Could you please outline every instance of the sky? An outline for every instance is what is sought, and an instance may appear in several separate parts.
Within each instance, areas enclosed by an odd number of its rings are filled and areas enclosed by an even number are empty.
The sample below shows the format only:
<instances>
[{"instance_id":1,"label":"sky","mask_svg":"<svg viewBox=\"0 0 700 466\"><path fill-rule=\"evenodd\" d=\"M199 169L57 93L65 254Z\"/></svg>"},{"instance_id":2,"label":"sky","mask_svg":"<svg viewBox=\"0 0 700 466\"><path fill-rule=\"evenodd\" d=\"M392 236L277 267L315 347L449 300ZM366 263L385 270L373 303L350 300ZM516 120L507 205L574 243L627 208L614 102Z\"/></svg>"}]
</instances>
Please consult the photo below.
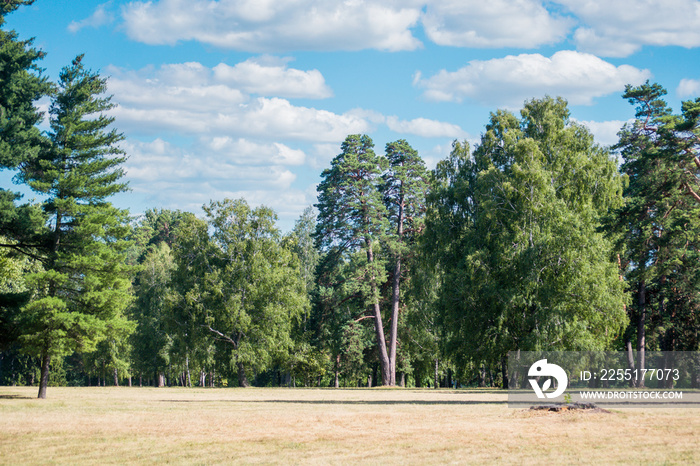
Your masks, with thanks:
<instances>
[{"instance_id":1,"label":"sky","mask_svg":"<svg viewBox=\"0 0 700 466\"><path fill-rule=\"evenodd\" d=\"M306 207L316 202L316 187L347 134L369 134L379 155L389 142L405 138L432 168L448 155L455 138L477 144L491 113L503 108L517 113L527 99L562 95L569 103L572 119L587 125L601 145L613 145L620 127L634 116L634 108L621 97L626 84L659 83L668 90L667 101L678 112L681 101L700 97L700 1L688 0L344 0L164 0L138 1L38 0L7 16L6 28L16 30L22 39L34 38L34 46L47 53L41 64L52 81L80 53L86 66L108 78L116 128L126 136L121 144L128 156L125 169L130 191L114 197L114 203L136 215L153 208L181 209L201 214L201 206L212 200L244 198L252 205L266 205L276 211L281 231L289 231ZM11 173L1 173L2 187L11 188ZM36 104L46 111L48 100Z\"/></svg>"}]
</instances>

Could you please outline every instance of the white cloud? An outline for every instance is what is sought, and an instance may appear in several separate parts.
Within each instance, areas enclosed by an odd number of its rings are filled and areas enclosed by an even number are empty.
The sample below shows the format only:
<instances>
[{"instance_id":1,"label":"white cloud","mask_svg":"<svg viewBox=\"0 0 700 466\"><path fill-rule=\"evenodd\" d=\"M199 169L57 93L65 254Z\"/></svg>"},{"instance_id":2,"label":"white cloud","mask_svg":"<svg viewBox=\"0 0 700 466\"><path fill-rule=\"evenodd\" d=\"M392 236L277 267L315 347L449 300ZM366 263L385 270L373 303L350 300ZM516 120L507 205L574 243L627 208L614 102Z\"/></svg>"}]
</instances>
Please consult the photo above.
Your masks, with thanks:
<instances>
[{"instance_id":1,"label":"white cloud","mask_svg":"<svg viewBox=\"0 0 700 466\"><path fill-rule=\"evenodd\" d=\"M236 139L226 136L218 136L207 140L204 144L208 149L224 156L222 160L230 160L240 164L243 163L258 166L278 165L289 166L296 166L305 164L306 155L303 150L293 149L283 144L275 142L263 144L241 138Z\"/></svg>"},{"instance_id":2,"label":"white cloud","mask_svg":"<svg viewBox=\"0 0 700 466\"><path fill-rule=\"evenodd\" d=\"M123 130L144 133L151 133L164 130L186 135L212 134L233 137L268 137L272 135L279 140L292 139L325 142L342 141L347 134L369 131L369 123L362 118L349 113L341 115L325 110L292 105L288 100L277 97L253 97L248 94L251 83L243 85L243 89L236 88L233 84L222 82L228 79L235 81L229 73L233 67L219 65L218 72L197 63L163 65L157 69L147 68L136 72L110 68L109 91L115 95L113 100L117 105L112 111ZM302 71L257 63L256 67L259 71L258 87L262 89L288 91L298 87L298 83L284 84L281 80L288 75L311 77L313 82L323 82L323 78L316 78ZM326 90L324 84L311 91L318 96ZM265 67L273 69L266 74Z\"/></svg>"},{"instance_id":3,"label":"white cloud","mask_svg":"<svg viewBox=\"0 0 700 466\"><path fill-rule=\"evenodd\" d=\"M111 6L111 1L97 6L92 15L80 21L72 21L67 28L70 32L75 33L86 27L95 28L112 23L115 19L113 14L108 10Z\"/></svg>"},{"instance_id":4,"label":"white cloud","mask_svg":"<svg viewBox=\"0 0 700 466\"><path fill-rule=\"evenodd\" d=\"M507 47L532 48L545 44L557 43L564 38L574 23L570 18L555 16L546 9L540 1L534 0L511 1L507 0L446 0L428 2L425 13L422 17L422 23L428 37L434 42L440 45L468 47Z\"/></svg>"},{"instance_id":5,"label":"white cloud","mask_svg":"<svg viewBox=\"0 0 700 466\"><path fill-rule=\"evenodd\" d=\"M534 48L542 45L560 43L572 35L579 50L603 56L628 56L644 45L700 47L700 7L697 0L519 0L202 0L153 0L130 2L123 7L124 28L131 39L150 44L174 44L180 41L193 40L225 48L251 52L275 52L297 50L353 50L374 49L391 51L414 50L422 45L412 32L420 23L428 39L439 45L484 48L505 47ZM71 24L71 28L79 28L99 20L97 10L94 18Z\"/></svg>"},{"instance_id":6,"label":"white cloud","mask_svg":"<svg viewBox=\"0 0 700 466\"><path fill-rule=\"evenodd\" d=\"M304 190L292 186L298 176L284 165L296 165L303 161L304 153L281 144L258 143L246 140L216 139L204 139L189 148L182 148L158 138L148 142L128 141L122 143L122 147L130 157L125 164L126 177L135 195L146 196L147 205L175 208L199 212L202 205L212 200L244 197L253 205L265 204L277 211L287 228L302 209L314 201Z\"/></svg>"},{"instance_id":7,"label":"white cloud","mask_svg":"<svg viewBox=\"0 0 700 466\"><path fill-rule=\"evenodd\" d=\"M398 133L414 135L427 138L458 138L463 137L467 134L457 125L445 122L423 118L418 118L410 120L401 120L395 116L386 117L386 123L389 129Z\"/></svg>"},{"instance_id":8,"label":"white cloud","mask_svg":"<svg viewBox=\"0 0 700 466\"><path fill-rule=\"evenodd\" d=\"M322 99L332 96L332 90L326 85L323 75L316 69L308 71L287 68L286 63L290 60L282 60L272 57L251 58L233 66L222 63L213 68L214 79L219 82L236 87L248 93L266 96L273 96L293 98L309 98Z\"/></svg>"},{"instance_id":9,"label":"white cloud","mask_svg":"<svg viewBox=\"0 0 700 466\"><path fill-rule=\"evenodd\" d=\"M562 96L575 105L591 105L594 98L622 90L626 84L640 84L651 76L649 70L641 70L627 65L615 66L592 55L571 51L561 51L548 58L538 54L524 54L485 61L475 60L468 63L465 67L453 72L442 70L434 76L424 79L420 73L415 76L414 84L425 89L424 96L430 100L459 102L465 99L475 100L485 105L518 108L524 100L545 95Z\"/></svg>"},{"instance_id":10,"label":"white cloud","mask_svg":"<svg viewBox=\"0 0 700 466\"><path fill-rule=\"evenodd\" d=\"M632 122L633 120L624 121L620 120L613 120L609 121L604 121L600 122L594 121L578 121L588 128L593 135L597 143L603 146L611 146L617 143L619 139L618 137L618 133L626 123Z\"/></svg>"},{"instance_id":11,"label":"white cloud","mask_svg":"<svg viewBox=\"0 0 700 466\"><path fill-rule=\"evenodd\" d=\"M608 0L604 1L556 0L556 2L568 8L570 12L577 16L580 26L576 31L574 36L578 49L604 56L627 56L638 50L644 45L664 46L673 45L690 48L700 46L700 5L697 0Z\"/></svg>"},{"instance_id":12,"label":"white cloud","mask_svg":"<svg viewBox=\"0 0 700 466\"><path fill-rule=\"evenodd\" d=\"M127 33L131 39L150 44L171 44L185 40L194 40L221 47L254 52L289 50L351 50L374 49L394 51L417 49L421 44L410 31L420 17L420 3L412 6L393 0L376 1L364 0L331 1L325 0L160 0L146 2L138 1L127 4L122 11Z\"/></svg>"},{"instance_id":13,"label":"white cloud","mask_svg":"<svg viewBox=\"0 0 700 466\"><path fill-rule=\"evenodd\" d=\"M690 79L682 79L677 87L676 92L679 98L697 97L700 96L700 80Z\"/></svg>"}]
</instances>

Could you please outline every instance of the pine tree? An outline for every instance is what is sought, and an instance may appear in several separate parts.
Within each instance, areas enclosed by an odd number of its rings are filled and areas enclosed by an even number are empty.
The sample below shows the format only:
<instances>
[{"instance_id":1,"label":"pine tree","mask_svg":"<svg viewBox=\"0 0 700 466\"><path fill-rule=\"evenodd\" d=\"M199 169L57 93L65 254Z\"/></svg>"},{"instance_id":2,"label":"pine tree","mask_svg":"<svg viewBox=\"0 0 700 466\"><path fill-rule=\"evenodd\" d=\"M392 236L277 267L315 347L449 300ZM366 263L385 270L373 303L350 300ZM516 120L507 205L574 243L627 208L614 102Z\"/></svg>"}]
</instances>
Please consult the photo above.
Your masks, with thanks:
<instances>
[{"instance_id":1,"label":"pine tree","mask_svg":"<svg viewBox=\"0 0 700 466\"><path fill-rule=\"evenodd\" d=\"M41 206L50 220L43 234L43 242L38 250L45 270L27 277L36 290L33 300L24 307L20 316L24 349L42 358L39 398L45 398L51 359L73 351L93 351L98 342L110 335L111 328L124 333L124 311L130 302L128 269L124 263L128 225L128 213L112 206L106 199L115 194L126 190L127 186L119 181L123 174L120 166L126 158L117 145L124 138L110 127L114 119L103 114L111 108L110 98L102 96L106 89L106 80L84 68L81 55L60 73L59 87L50 109L51 121L50 144L34 159L21 163L19 178L35 191L47 197Z\"/></svg>"},{"instance_id":2,"label":"pine tree","mask_svg":"<svg viewBox=\"0 0 700 466\"><path fill-rule=\"evenodd\" d=\"M650 347L669 351L698 349L698 313L700 302L697 291L700 284L700 269L697 250L700 246L700 202L698 176L700 172L700 161L698 157L698 119L700 100L683 102L682 115L674 114L663 98L667 91L662 86L648 82L640 86L627 86L623 97L636 107L636 120L621 130L618 147L623 157L622 171L628 176L629 184L624 192L625 204L617 213L616 225L622 251L621 262L630 290L634 296L628 311L631 323L625 335L627 351L633 364L633 341L636 334L637 359L636 366L642 370L645 365L645 350Z\"/></svg>"},{"instance_id":3,"label":"pine tree","mask_svg":"<svg viewBox=\"0 0 700 466\"><path fill-rule=\"evenodd\" d=\"M359 293L364 301L364 306L370 307L374 325L383 386L391 384L391 367L380 307L380 287L386 280L384 265L377 253L388 229L388 223L380 189L381 175L387 167L387 160L375 154L372 139L365 135L349 135L341 145L342 152L331 161L331 168L323 171L322 180L317 189L319 194L317 207L319 212L316 236L320 248L330 253L329 257L341 262L350 260L351 255L361 251L366 257L364 264L358 264L355 280L360 287Z\"/></svg>"},{"instance_id":4,"label":"pine tree","mask_svg":"<svg viewBox=\"0 0 700 466\"><path fill-rule=\"evenodd\" d=\"M417 238L423 229L425 208L425 200L428 184L427 172L423 161L415 150L404 139L386 144L386 157L390 165L383 177L384 182L382 190L390 224L390 230L387 236L388 247L392 254L391 281L391 323L389 349L390 371L390 385L396 385L398 329L401 295L401 287L402 277L406 275L406 260L410 255Z\"/></svg>"},{"instance_id":5,"label":"pine tree","mask_svg":"<svg viewBox=\"0 0 700 466\"><path fill-rule=\"evenodd\" d=\"M36 158L40 150L47 145L48 141L40 132L36 125L42 120L43 116L36 106L37 100L51 93L53 87L43 75L38 62L44 57L44 53L32 47L32 40L19 40L16 32L0 29L0 170L17 169L22 163ZM34 248L37 241L36 234L44 224L45 219L38 206L26 203L17 205L22 196L5 187L0 187L0 247L5 251L30 257L36 257ZM22 5L30 5L34 0L7 0L0 3L0 26L4 26L7 15ZM0 297L0 313L6 307L16 307L18 297L13 293Z\"/></svg>"}]
</instances>

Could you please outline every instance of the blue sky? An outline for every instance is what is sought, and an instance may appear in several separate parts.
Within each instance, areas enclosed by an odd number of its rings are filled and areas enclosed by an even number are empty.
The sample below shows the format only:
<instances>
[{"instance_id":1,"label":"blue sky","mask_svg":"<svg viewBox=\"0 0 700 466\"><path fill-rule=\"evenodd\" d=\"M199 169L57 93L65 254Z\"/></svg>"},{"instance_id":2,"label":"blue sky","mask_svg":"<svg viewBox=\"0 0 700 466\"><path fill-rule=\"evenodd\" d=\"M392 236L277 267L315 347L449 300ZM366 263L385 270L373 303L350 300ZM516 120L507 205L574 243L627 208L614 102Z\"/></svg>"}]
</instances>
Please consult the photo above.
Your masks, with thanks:
<instances>
[{"instance_id":1,"label":"blue sky","mask_svg":"<svg viewBox=\"0 0 700 466\"><path fill-rule=\"evenodd\" d=\"M137 214L151 208L175 208L197 212L210 200L245 197L252 205L266 204L278 212L280 229L289 230L305 207L314 203L317 183L347 134L366 133L373 138L377 154L391 141L405 138L432 167L448 154L454 138L477 142L490 113L500 108L518 111L524 100L545 95L562 96L569 100L572 117L588 125L601 145L612 144L621 125L634 116L634 109L620 97L626 83L639 84L648 79L669 89L668 102L678 111L681 101L700 96L700 0L489 0L345 0L247 0L59 1L40 0L9 15L6 24L48 54L41 64L52 79L78 54L85 53L84 64L109 78L109 92L114 95L116 127L127 136L123 146L129 157L126 170L131 192L119 195L115 203ZM9 173L0 179L7 188Z\"/></svg>"}]
</instances>

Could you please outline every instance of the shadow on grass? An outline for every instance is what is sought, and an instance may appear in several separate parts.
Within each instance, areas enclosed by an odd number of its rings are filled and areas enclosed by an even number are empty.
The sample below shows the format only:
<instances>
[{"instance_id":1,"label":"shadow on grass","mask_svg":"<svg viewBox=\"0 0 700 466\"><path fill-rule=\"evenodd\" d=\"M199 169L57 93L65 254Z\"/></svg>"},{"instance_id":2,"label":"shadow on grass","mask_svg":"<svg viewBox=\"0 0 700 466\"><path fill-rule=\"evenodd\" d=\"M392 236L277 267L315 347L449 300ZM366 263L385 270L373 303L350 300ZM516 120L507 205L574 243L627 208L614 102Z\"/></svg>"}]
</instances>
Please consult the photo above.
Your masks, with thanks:
<instances>
[{"instance_id":1,"label":"shadow on grass","mask_svg":"<svg viewBox=\"0 0 700 466\"><path fill-rule=\"evenodd\" d=\"M34 399L35 397L21 395L11 394L0 394L0 399Z\"/></svg>"},{"instance_id":2,"label":"shadow on grass","mask_svg":"<svg viewBox=\"0 0 700 466\"><path fill-rule=\"evenodd\" d=\"M470 401L448 400L437 400L433 401L423 400L279 400L275 399L265 400L205 400L159 400L160 402L181 403L208 403L212 402L235 403L251 404L256 403L304 404L323 405L506 405L507 401Z\"/></svg>"}]
</instances>

